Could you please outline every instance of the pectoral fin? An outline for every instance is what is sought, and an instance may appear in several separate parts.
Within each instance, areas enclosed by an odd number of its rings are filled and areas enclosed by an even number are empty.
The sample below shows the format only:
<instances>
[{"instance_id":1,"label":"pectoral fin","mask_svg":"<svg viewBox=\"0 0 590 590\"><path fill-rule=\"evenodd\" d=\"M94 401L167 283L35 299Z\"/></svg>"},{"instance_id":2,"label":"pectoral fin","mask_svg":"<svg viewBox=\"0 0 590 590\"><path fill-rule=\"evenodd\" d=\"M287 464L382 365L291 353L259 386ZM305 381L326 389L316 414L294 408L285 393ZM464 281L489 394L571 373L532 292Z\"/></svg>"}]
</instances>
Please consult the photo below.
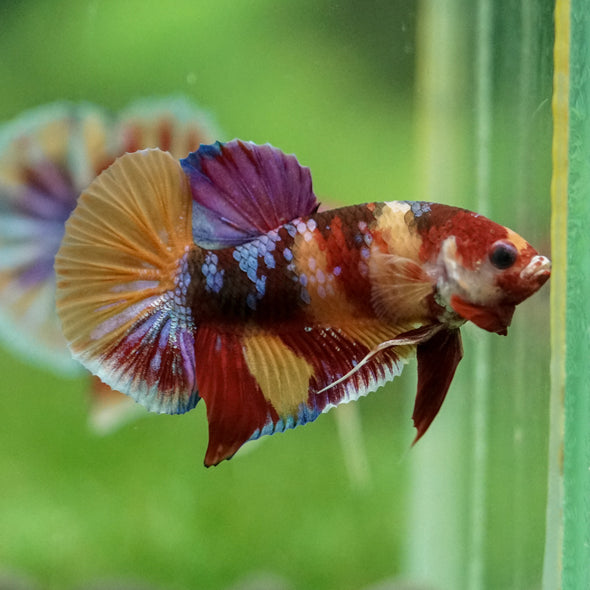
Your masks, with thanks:
<instances>
[{"instance_id":1,"label":"pectoral fin","mask_svg":"<svg viewBox=\"0 0 590 590\"><path fill-rule=\"evenodd\" d=\"M423 309L422 308L428 296L432 294L434 286L432 277L427 274L421 266L414 261L407 258L375 251L371 256L370 269L372 288L372 300L373 306L379 316L392 319L405 318L416 316L421 317Z\"/></svg>"}]
</instances>

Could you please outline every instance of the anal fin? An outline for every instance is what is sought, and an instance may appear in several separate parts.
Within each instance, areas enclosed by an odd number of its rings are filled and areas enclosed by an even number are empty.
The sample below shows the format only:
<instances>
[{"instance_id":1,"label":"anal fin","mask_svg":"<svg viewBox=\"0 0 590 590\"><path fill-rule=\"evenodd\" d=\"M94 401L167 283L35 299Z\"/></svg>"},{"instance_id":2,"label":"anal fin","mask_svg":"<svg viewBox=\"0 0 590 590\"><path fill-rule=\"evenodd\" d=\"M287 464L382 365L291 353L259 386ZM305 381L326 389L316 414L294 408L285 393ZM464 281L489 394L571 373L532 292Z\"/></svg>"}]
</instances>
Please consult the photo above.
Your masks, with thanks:
<instances>
[{"instance_id":1,"label":"anal fin","mask_svg":"<svg viewBox=\"0 0 590 590\"><path fill-rule=\"evenodd\" d=\"M198 330L195 350L199 393L206 403L209 428L209 442L204 462L206 466L216 465L222 460L231 458L244 443L250 439L255 431L263 428L268 420L278 418L272 407L264 397L257 381L250 371L243 350L244 335L237 333L222 333L204 325Z\"/></svg>"},{"instance_id":2,"label":"anal fin","mask_svg":"<svg viewBox=\"0 0 590 590\"><path fill-rule=\"evenodd\" d=\"M209 444L205 459L207 467L230 457L247 441L293 428L315 420L320 414L338 405L368 394L400 374L405 363L414 353L417 344L438 330L439 326L428 326L413 330L388 325L375 320L349 322L342 327L284 324L274 330L236 326L224 332L217 326L202 325L198 327L195 344L196 376L200 395L206 403L209 426ZM388 346L376 350L383 341Z\"/></svg>"}]
</instances>

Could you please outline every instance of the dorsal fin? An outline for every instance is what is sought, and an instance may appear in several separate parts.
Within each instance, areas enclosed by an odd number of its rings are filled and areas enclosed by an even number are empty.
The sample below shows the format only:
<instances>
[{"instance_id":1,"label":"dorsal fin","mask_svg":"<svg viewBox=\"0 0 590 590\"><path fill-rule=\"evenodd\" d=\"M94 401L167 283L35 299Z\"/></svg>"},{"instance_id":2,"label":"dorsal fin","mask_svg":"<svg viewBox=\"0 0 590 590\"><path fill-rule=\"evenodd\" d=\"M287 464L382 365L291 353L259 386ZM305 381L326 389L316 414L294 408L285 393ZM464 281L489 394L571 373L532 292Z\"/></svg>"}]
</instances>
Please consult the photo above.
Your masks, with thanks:
<instances>
[{"instance_id":1,"label":"dorsal fin","mask_svg":"<svg viewBox=\"0 0 590 590\"><path fill-rule=\"evenodd\" d=\"M227 143L217 142L211 145L204 145L181 161L182 168L189 178L193 200L193 236L196 244L205 248L212 249L238 245L276 228L297 217L309 215L317 209L318 203L312 189L310 169L301 166L294 155L287 155L268 144L259 145L235 139Z\"/></svg>"}]
</instances>

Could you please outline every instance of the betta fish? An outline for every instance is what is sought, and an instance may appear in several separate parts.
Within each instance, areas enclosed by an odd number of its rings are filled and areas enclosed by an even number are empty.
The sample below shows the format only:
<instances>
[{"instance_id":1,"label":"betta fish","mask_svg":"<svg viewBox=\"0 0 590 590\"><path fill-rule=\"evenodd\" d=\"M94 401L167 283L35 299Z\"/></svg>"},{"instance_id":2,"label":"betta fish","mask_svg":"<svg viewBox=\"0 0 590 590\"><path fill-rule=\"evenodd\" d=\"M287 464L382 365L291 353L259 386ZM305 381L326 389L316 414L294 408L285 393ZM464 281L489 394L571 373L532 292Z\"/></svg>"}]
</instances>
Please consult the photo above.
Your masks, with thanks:
<instances>
[{"instance_id":1,"label":"betta fish","mask_svg":"<svg viewBox=\"0 0 590 590\"><path fill-rule=\"evenodd\" d=\"M550 262L515 232L471 211L435 203L403 201L376 202L320 211L313 191L310 170L272 146L236 141L202 146L179 162L162 150L142 150L122 156L88 186L67 223L64 239L56 259L58 314L72 354L108 385L131 396L151 411L173 414L190 411L203 397L210 431L204 465L211 466L231 457L245 442L310 422L334 406L367 395L400 374L407 360L417 357L418 383L413 418L418 440L428 428L442 404L462 354L460 328L467 320L490 332L506 334L516 305L537 291L550 276Z\"/></svg>"}]
</instances>

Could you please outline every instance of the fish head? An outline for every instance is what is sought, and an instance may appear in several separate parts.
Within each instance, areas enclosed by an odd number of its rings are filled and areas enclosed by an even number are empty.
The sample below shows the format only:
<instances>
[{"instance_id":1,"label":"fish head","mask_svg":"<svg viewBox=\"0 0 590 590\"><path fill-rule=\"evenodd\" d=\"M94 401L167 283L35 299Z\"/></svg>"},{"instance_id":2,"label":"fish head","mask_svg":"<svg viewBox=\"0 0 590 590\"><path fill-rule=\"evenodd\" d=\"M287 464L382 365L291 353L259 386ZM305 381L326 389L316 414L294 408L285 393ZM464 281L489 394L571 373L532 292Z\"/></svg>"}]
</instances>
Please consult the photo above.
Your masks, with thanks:
<instances>
[{"instance_id":1,"label":"fish head","mask_svg":"<svg viewBox=\"0 0 590 590\"><path fill-rule=\"evenodd\" d=\"M477 219L473 232L462 226L442 239L437 261L438 274L437 299L440 304L456 313L462 319L467 320L488 331L506 335L516 306L536 292L550 277L551 263L548 258L540 254L518 234L489 220L473 214ZM465 217L461 216L464 223Z\"/></svg>"}]
</instances>

